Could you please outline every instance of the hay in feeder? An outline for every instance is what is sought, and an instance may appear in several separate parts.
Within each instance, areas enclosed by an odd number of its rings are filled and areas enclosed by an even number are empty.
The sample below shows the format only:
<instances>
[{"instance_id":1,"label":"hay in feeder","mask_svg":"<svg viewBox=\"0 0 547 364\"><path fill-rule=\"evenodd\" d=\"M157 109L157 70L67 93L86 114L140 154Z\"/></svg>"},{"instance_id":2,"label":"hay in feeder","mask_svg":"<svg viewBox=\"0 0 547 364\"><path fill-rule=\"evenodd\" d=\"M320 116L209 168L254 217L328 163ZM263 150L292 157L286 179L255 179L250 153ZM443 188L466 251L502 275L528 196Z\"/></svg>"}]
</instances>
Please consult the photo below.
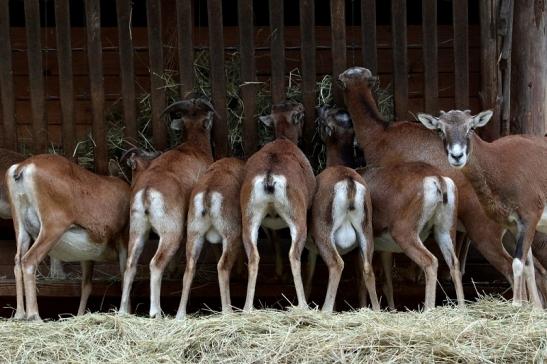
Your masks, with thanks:
<instances>
[{"instance_id":1,"label":"hay in feeder","mask_svg":"<svg viewBox=\"0 0 547 364\"><path fill-rule=\"evenodd\" d=\"M107 142L109 158L118 161L124 151L133 147L138 147L148 151L155 151L152 141L150 93L144 92L137 97L137 125L138 135L136 140L129 140L124 133L124 124L121 99L112 104L106 112L107 126ZM240 56L238 52L226 52L225 58L226 102L228 109L228 135L231 154L235 156L243 156L242 142L243 101L240 91L242 82L240 76ZM199 95L210 97L211 93L209 54L207 50L195 51L194 58L194 92ZM85 139L78 141L73 154L80 165L93 170L95 142L90 132ZM270 112L272 102L269 82L257 82L256 89L256 117ZM374 90L380 110L388 121L393 119L393 102L391 86L382 89L377 84ZM179 90L178 75L176 71L168 69L161 75L165 86L166 102L170 103L179 99ZM301 87L302 81L299 69L294 69L289 72L287 79L286 95L288 100L302 101L302 94ZM317 82L316 107L332 104L332 79L330 75L326 75ZM321 171L326 163L322 144L316 132L313 138L313 153L309 157L317 172ZM259 146L273 140L274 135L272 130L259 123ZM176 145L180 136L169 130L169 147ZM166 61L169 68L175 68L176 59ZM49 148L51 153L62 153L62 149Z\"/></svg>"},{"instance_id":2,"label":"hay in feeder","mask_svg":"<svg viewBox=\"0 0 547 364\"><path fill-rule=\"evenodd\" d=\"M227 315L214 314L191 317L181 323L170 318L154 319L133 316L123 317L112 314L93 314L44 323L22 322L6 320L0 321L0 362L124 362L258 363L397 362L487 362L543 362L547 355L547 313L527 307L515 308L509 302L492 298L484 298L463 308L448 306L439 307L425 313L413 312L373 312L367 309L328 315L317 311L292 309L287 311L257 310L249 314L238 313Z\"/></svg>"}]
</instances>

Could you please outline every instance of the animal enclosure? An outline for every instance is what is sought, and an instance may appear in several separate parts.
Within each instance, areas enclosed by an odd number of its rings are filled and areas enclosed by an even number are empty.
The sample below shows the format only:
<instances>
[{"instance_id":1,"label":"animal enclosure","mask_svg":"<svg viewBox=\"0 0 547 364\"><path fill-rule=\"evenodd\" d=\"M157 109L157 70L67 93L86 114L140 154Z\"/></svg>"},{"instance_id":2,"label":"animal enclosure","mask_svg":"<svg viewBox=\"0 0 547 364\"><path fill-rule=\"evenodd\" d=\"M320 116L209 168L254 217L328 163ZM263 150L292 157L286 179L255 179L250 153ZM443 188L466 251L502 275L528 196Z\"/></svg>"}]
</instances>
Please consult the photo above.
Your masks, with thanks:
<instances>
[{"instance_id":1,"label":"animal enclosure","mask_svg":"<svg viewBox=\"0 0 547 364\"><path fill-rule=\"evenodd\" d=\"M305 109L304 149L310 157L314 154L315 108L326 103L343 104L342 95L333 79L350 65L366 66L379 76L379 92L391 119L412 119L417 112L437 113L442 109L460 108L475 111L496 107L496 74L487 70L496 69L496 51L484 46L497 37L490 32L495 20L492 8L473 1L438 2L434 0L410 1L343 0L290 2L281 0L260 1L182 0L112 1L26 0L0 2L0 87L2 115L0 146L25 153L57 152L72 158L102 174L106 174L109 158L116 158L133 145L162 151L171 145L175 137L167 132L167 121L162 112L169 100L187 97L192 91L209 96L216 109L213 134L216 157L232 155L245 156L251 155L268 136L258 127L257 116L268 112L270 105L288 98L303 102ZM1 222L0 253L0 296L10 298L13 293L12 268L15 245L9 222ZM215 267L213 253L206 257L202 284L197 284L192 297L206 297L216 300L218 290L211 274ZM41 295L70 299L78 295L79 283L47 282L41 286ZM95 294L114 299L120 290L107 279L114 275L115 267L105 266ZM293 295L293 289L283 284L258 287L257 296L280 297L282 293ZM481 279L490 282L497 279L478 258L471 258ZM261 273L268 277L273 270L271 254L267 254ZM501 129L499 117L486 133L491 138L499 136ZM244 280L236 281L233 296L243 297ZM171 294L181 288L178 280L165 288ZM144 295L146 283L136 285L136 296ZM351 284L341 285L341 292L351 292ZM473 294L473 287L468 284L466 293Z\"/></svg>"}]
</instances>

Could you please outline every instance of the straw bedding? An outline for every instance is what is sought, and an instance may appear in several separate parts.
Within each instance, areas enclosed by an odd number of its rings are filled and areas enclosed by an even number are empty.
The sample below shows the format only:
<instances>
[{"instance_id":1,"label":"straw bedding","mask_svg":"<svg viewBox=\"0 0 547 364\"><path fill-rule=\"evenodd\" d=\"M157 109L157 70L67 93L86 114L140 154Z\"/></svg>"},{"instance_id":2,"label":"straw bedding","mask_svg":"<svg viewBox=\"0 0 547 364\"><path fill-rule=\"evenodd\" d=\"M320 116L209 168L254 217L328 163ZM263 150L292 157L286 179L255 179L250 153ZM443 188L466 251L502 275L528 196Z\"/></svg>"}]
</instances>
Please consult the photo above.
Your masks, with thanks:
<instances>
[{"instance_id":1,"label":"straw bedding","mask_svg":"<svg viewBox=\"0 0 547 364\"><path fill-rule=\"evenodd\" d=\"M6 320L0 321L0 362L27 362L50 361L73 362L128 362L257 363L395 362L543 362L547 356L547 313L529 307L513 308L509 302L491 298L483 298L461 309L449 306L439 307L427 313L411 312L392 313L363 310L326 315L314 310L306 311L291 308L287 311L257 310L249 314L236 313L224 316L217 314L196 316L179 323L171 318L157 319L130 316L122 317L112 314L88 314L82 317L68 318L43 323L21 322Z\"/></svg>"}]
</instances>

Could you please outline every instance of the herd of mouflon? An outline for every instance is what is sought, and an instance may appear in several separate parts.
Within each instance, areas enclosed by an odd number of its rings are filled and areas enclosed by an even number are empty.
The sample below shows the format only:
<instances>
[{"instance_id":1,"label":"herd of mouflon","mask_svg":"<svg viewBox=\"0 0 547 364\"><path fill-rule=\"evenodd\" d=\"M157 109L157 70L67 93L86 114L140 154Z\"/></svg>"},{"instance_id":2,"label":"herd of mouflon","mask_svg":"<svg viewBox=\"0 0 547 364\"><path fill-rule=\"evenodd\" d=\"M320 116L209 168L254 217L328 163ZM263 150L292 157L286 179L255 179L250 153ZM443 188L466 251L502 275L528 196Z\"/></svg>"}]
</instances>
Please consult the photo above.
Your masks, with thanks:
<instances>
[{"instance_id":1,"label":"herd of mouflon","mask_svg":"<svg viewBox=\"0 0 547 364\"><path fill-rule=\"evenodd\" d=\"M433 237L450 272L459 305L465 304L461 280L466 255L456 241L456 231L463 231L478 251L512 284L514 305L527 301L541 309L547 300L547 260L541 246L535 249L534 236L547 232L547 138L513 134L488 143L475 134L475 130L487 124L492 116L490 109L474 115L468 110L452 110L438 115L418 114L419 123L404 121L385 123L370 90L376 80L368 69L352 66L337 77L344 94L346 108L326 107L319 108L316 126L326 149L326 168L316 177L307 157L297 146L303 130L304 109L301 104L288 101L272 106L271 113L258 119L275 131L275 139L244 161L234 158L213 159L210 137L215 109L206 99L196 98L175 102L164 111L170 116L170 128L182 131L182 142L170 150L154 155L135 149L123 156L132 170L131 184L115 176L99 176L58 155L38 155L27 158L6 150L0 156L0 167L6 178L0 181L0 217L13 219L17 245L14 268L17 302L14 319L40 319L37 301L36 269L48 254L56 266L60 262L81 262L82 280L79 314L84 314L92 290L93 262L118 261L124 286L118 313L131 313L131 290L139 258L152 230L159 236L158 248L150 262L150 317L162 316L160 296L163 272L184 241L187 247L181 301L176 317L183 320L198 259L205 242L222 245L222 254L217 264L222 312L231 312L230 273L241 253L247 258L248 282L244 311L252 311L260 257L257 245L260 227L275 243L275 230L288 229L290 237L289 259L299 307L306 308L317 255L327 264L329 276L323 311L332 312L344 264L341 256L358 248L356 287L361 305L379 309L372 258L376 250L384 268L384 291L389 307L395 309L391 276L393 253L405 253L425 274L425 310L435 306L438 260L423 243L429 236ZM357 168L354 150L357 144L364 153L367 167ZM501 240L505 233L511 234L514 242L508 254ZM301 254L307 248L308 262L302 275Z\"/></svg>"}]
</instances>

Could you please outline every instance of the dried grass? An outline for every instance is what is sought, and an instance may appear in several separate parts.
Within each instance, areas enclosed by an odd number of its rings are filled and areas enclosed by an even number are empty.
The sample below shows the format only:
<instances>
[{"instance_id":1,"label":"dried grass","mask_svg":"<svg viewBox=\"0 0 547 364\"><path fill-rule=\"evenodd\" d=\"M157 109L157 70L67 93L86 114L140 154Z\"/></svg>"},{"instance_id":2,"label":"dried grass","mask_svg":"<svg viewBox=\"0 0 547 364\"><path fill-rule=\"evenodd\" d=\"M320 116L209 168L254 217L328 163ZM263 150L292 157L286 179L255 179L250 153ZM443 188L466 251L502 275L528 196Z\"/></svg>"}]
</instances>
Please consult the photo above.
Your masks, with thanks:
<instances>
[{"instance_id":1,"label":"dried grass","mask_svg":"<svg viewBox=\"0 0 547 364\"><path fill-rule=\"evenodd\" d=\"M543 362L547 355L547 313L529 307L515 308L509 302L489 297L461 308L443 306L425 313L413 312L392 313L363 310L326 315L318 311L291 309L287 311L257 310L250 314L237 313L223 316L219 314L194 316L181 323L170 318L152 319L137 317L121 317L114 314L93 314L43 323L31 323L6 320L0 321L0 361L5 362L124 362L260 363L391 362L538 362Z\"/></svg>"},{"instance_id":2,"label":"dried grass","mask_svg":"<svg viewBox=\"0 0 547 364\"><path fill-rule=\"evenodd\" d=\"M125 150L135 147L150 151L155 150L152 144L152 132L150 122L151 114L150 93L141 93L137 101L137 121L138 135L137 140L131 140L125 137L123 116L121 100L112 104L106 113L108 126L107 135L108 154L110 158L117 161ZM239 156L243 155L242 139L243 101L240 94L241 83L240 74L240 60L238 52L226 52L225 58L226 102L228 109L228 137L232 155ZM209 56L208 51L202 50L196 52L194 56L194 93L210 97L211 93L210 79ZM93 151L95 143L90 132L85 139L78 141L73 154L77 159L79 164L87 168L93 169L94 159ZM256 87L256 117L269 113L272 104L269 82L257 82ZM391 86L382 89L377 85L374 90L380 110L388 121L393 119L393 102ZM293 69L288 73L287 80L286 96L288 100L302 101L301 85L302 81L299 69ZM168 69L161 76L164 81L167 104L179 99L178 73ZM326 75L317 82L317 107L332 104L332 79L330 75ZM309 157L317 173L324 168L325 157L322 144L317 134L313 136L313 153ZM273 140L273 130L267 128L259 122L259 146ZM174 147L179 139L178 135L169 130L169 145ZM52 146L50 153L62 153L61 149L56 149ZM166 62L169 67L174 65L174 60Z\"/></svg>"}]
</instances>

